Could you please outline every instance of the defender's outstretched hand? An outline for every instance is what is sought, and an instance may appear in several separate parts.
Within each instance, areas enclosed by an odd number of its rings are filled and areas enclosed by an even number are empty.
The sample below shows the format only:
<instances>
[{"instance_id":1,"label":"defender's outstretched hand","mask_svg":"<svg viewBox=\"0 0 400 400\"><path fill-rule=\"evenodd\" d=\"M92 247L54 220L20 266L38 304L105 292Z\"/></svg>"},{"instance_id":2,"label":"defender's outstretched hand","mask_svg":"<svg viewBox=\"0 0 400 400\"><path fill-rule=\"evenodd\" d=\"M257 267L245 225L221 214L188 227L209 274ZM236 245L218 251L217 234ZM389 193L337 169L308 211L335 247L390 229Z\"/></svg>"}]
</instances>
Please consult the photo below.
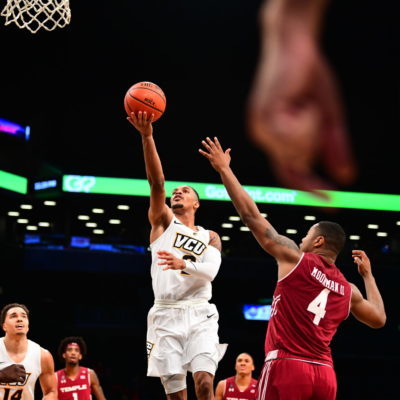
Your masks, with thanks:
<instances>
[{"instance_id":1,"label":"defender's outstretched hand","mask_svg":"<svg viewBox=\"0 0 400 400\"><path fill-rule=\"evenodd\" d=\"M249 98L248 111L248 123L249 135L261 151L268 157L277 179L286 187L310 191L332 188L338 185L347 185L354 182L357 172L344 117L344 108L336 79L330 66L319 48L319 34L325 2L319 0L303 2L280 0L270 0L261 9L262 38L260 60ZM322 177L317 170L319 166L325 167L326 177Z\"/></svg>"},{"instance_id":2,"label":"defender's outstretched hand","mask_svg":"<svg viewBox=\"0 0 400 400\"><path fill-rule=\"evenodd\" d=\"M139 111L136 116L135 112L131 112L131 116L127 117L127 119L139 132L142 136L147 137L145 136L150 136L153 134L153 130L152 123L154 119L154 114L148 115L146 111L145 112Z\"/></svg>"},{"instance_id":3,"label":"defender's outstretched hand","mask_svg":"<svg viewBox=\"0 0 400 400\"><path fill-rule=\"evenodd\" d=\"M221 146L217 138L218 137L214 137L214 141L207 137L205 141L203 139L202 144L205 150L199 149L200 154L201 154L208 159L215 170L219 173L224 167L229 167L231 158L230 154L231 150L230 148L224 151Z\"/></svg>"},{"instance_id":4,"label":"defender's outstretched hand","mask_svg":"<svg viewBox=\"0 0 400 400\"><path fill-rule=\"evenodd\" d=\"M369 259L365 252L361 250L352 250L352 256L354 260L354 263L357 264L359 274L364 277L372 272L371 268L371 264Z\"/></svg>"}]
</instances>

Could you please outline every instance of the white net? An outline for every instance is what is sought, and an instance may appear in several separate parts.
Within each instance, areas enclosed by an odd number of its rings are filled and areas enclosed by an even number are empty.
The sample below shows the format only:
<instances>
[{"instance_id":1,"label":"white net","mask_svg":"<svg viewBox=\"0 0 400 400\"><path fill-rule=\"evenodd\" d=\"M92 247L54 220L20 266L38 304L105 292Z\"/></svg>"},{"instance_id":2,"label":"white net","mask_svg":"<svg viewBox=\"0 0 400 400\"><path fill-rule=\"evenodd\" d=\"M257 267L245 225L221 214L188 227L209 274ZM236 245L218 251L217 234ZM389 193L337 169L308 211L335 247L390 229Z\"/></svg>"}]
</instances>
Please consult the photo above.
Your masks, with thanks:
<instances>
[{"instance_id":1,"label":"white net","mask_svg":"<svg viewBox=\"0 0 400 400\"><path fill-rule=\"evenodd\" d=\"M48 31L52 31L56 28L62 28L69 24L71 19L71 13L69 5L69 0L7 0L7 4L2 11L1 14L6 19L5 26L13 22L20 28L22 29L26 28L33 33L35 33L42 28Z\"/></svg>"}]
</instances>

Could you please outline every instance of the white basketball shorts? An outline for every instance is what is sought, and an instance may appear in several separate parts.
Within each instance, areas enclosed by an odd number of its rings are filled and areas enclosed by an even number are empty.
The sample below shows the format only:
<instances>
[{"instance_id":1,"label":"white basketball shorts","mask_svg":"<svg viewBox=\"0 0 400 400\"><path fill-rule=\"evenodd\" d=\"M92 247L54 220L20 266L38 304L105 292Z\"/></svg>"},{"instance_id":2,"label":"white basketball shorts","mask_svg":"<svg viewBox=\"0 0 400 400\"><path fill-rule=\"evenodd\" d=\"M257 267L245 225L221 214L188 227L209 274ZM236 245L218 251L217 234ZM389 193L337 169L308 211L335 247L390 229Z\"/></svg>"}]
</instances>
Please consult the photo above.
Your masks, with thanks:
<instances>
[{"instance_id":1,"label":"white basketball shorts","mask_svg":"<svg viewBox=\"0 0 400 400\"><path fill-rule=\"evenodd\" d=\"M148 314L147 345L148 365L147 376L159 377L177 374L187 375L187 371L191 372L204 371L215 375L215 371L227 348L227 344L219 344L218 323L219 316L216 306L205 301L198 302L188 301L181 301L168 303L157 301L155 305L151 308ZM200 355L196 360L192 366L192 361ZM205 360L203 365L201 359Z\"/></svg>"}]
</instances>

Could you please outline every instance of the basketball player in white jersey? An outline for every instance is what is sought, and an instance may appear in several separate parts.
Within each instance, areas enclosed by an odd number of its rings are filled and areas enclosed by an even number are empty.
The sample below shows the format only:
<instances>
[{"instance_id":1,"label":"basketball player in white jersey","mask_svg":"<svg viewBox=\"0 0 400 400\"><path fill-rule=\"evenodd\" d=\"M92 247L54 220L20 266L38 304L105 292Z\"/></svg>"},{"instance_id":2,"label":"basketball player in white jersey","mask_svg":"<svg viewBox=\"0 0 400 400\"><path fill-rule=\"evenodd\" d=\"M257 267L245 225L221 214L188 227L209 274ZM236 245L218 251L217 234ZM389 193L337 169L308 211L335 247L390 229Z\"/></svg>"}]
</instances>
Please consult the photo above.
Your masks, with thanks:
<instances>
[{"instance_id":1,"label":"basketball player in white jersey","mask_svg":"<svg viewBox=\"0 0 400 400\"><path fill-rule=\"evenodd\" d=\"M24 381L17 381L10 383L0 382L0 399L34 400L35 386L37 379L39 379L43 394L43 400L57 400L57 385L55 377L53 356L46 350L42 348L36 343L27 338L27 334L29 330L29 311L25 305L16 303L12 303L3 307L0 316L2 327L5 333L4 337L0 338L0 359L8 363L17 363L24 366L26 373Z\"/></svg>"},{"instance_id":2,"label":"basketball player in white jersey","mask_svg":"<svg viewBox=\"0 0 400 400\"><path fill-rule=\"evenodd\" d=\"M147 349L148 357L148 366L147 375L160 377L168 399L187 399L186 379L187 371L192 372L194 380L197 399L213 399L213 381L219 361L225 352L227 344L219 344L218 329L218 312L214 304L209 303L212 293L211 283L217 274L221 263L221 241L216 233L195 225L195 213L199 206L199 198L194 189L185 185L174 189L171 199L171 207L167 206L163 171L153 137L152 121L154 116L149 116L144 112L138 112L136 116L133 112L128 120L141 134L147 176L151 189L149 215L151 227L150 239L152 255L151 275L155 302L148 315Z\"/></svg>"}]
</instances>

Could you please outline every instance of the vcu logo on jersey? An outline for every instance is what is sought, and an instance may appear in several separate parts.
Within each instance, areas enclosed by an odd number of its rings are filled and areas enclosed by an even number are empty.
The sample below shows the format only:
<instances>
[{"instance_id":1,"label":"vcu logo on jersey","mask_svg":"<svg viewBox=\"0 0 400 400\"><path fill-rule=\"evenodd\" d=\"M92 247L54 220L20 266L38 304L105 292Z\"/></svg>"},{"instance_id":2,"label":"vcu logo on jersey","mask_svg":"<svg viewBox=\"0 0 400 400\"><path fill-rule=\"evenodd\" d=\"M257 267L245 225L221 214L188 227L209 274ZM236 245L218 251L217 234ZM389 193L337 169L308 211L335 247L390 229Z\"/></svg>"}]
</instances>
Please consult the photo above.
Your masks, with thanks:
<instances>
[{"instance_id":1,"label":"vcu logo on jersey","mask_svg":"<svg viewBox=\"0 0 400 400\"><path fill-rule=\"evenodd\" d=\"M194 255L199 256L203 253L207 246L202 242L199 240L183 234L177 233L173 246L178 249L180 249L186 252L190 252L196 254Z\"/></svg>"}]
</instances>

